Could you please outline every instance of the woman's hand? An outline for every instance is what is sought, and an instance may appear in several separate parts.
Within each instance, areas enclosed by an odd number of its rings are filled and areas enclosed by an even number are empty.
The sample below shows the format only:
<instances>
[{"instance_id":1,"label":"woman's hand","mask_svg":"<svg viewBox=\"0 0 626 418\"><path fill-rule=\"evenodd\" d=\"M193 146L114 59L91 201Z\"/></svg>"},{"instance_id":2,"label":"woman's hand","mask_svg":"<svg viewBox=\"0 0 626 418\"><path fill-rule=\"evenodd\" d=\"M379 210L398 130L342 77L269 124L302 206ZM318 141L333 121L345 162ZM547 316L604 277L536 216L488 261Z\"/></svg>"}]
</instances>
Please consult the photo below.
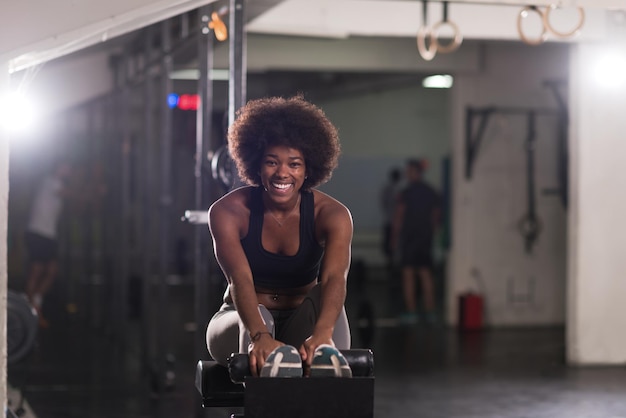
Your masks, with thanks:
<instances>
[{"instance_id":1,"label":"woman's hand","mask_svg":"<svg viewBox=\"0 0 626 418\"><path fill-rule=\"evenodd\" d=\"M303 361L303 376L309 376L310 372L311 365L314 357L314 353L317 348L318 347L323 344L328 344L334 347L334 343L331 338L327 337L317 336L314 334L305 340L299 350L300 355Z\"/></svg>"},{"instance_id":2,"label":"woman's hand","mask_svg":"<svg viewBox=\"0 0 626 418\"><path fill-rule=\"evenodd\" d=\"M251 342L249 346L249 358L250 370L253 377L258 377L263 366L267 358L273 350L285 344L276 340L268 333L262 333L255 342Z\"/></svg>"}]
</instances>

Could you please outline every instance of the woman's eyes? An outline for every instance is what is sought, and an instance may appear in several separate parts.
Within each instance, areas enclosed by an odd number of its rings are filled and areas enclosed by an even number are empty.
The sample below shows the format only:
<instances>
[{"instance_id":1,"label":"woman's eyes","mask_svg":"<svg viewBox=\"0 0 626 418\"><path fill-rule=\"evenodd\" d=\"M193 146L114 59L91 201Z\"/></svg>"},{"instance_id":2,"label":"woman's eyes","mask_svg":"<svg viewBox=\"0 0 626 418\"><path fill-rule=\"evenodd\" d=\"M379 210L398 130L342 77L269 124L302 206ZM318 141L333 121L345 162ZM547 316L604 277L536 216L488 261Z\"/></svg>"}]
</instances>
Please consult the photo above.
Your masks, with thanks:
<instances>
[{"instance_id":1,"label":"woman's eyes","mask_svg":"<svg viewBox=\"0 0 626 418\"><path fill-rule=\"evenodd\" d=\"M293 163L289 163L289 167L292 168L296 169L302 167L302 163L298 162L291 162ZM265 163L265 165L273 167L278 165L278 162L271 160L266 160Z\"/></svg>"}]
</instances>

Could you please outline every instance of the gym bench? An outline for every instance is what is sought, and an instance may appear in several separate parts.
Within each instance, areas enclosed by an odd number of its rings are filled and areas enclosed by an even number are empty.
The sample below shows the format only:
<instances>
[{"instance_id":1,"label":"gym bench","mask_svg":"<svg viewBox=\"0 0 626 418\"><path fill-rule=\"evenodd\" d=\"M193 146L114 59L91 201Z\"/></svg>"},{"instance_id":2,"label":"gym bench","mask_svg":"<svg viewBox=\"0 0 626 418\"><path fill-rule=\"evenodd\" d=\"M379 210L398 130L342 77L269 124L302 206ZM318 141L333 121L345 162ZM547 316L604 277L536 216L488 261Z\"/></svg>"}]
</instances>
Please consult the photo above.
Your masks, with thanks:
<instances>
[{"instance_id":1,"label":"gym bench","mask_svg":"<svg viewBox=\"0 0 626 418\"><path fill-rule=\"evenodd\" d=\"M249 359L247 354L233 354L229 360L229 364L227 368L214 361L201 360L197 363L196 376L196 386L202 397L202 406L207 408L212 407L244 407L245 418L347 418L372 418L374 398L374 363L373 352L368 349L341 350L352 371L353 378L278 378L251 377L249 369Z\"/></svg>"}]
</instances>

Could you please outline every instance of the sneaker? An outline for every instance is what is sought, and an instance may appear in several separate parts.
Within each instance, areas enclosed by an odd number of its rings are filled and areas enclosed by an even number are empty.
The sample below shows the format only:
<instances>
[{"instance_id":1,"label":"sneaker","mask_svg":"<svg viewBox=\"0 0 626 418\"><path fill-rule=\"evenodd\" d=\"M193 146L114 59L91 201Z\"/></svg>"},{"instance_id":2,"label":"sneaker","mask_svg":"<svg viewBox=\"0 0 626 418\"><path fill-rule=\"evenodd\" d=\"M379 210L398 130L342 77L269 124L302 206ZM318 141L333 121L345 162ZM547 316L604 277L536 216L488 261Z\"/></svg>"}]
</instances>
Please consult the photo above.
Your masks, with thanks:
<instances>
[{"instance_id":1,"label":"sneaker","mask_svg":"<svg viewBox=\"0 0 626 418\"><path fill-rule=\"evenodd\" d=\"M330 345L325 344L318 346L315 352L311 367L310 376L313 377L352 377L352 372L344 356L334 347Z\"/></svg>"},{"instance_id":2,"label":"sneaker","mask_svg":"<svg viewBox=\"0 0 626 418\"><path fill-rule=\"evenodd\" d=\"M296 348L289 345L282 345L271 352L261 370L260 375L262 377L302 377L303 373L302 364L302 360Z\"/></svg>"}]
</instances>

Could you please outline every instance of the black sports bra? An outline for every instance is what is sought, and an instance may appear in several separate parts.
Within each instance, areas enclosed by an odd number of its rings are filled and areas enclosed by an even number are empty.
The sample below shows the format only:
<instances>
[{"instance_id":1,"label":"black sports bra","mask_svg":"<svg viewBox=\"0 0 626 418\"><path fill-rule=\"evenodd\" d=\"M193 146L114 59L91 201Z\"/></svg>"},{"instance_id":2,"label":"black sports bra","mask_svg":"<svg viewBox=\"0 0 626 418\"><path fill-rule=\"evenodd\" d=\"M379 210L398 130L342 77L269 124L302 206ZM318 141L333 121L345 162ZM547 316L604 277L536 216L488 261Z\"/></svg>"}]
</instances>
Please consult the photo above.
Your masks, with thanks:
<instances>
[{"instance_id":1,"label":"black sports bra","mask_svg":"<svg viewBox=\"0 0 626 418\"><path fill-rule=\"evenodd\" d=\"M292 288L304 286L317 279L324 250L318 243L315 237L314 212L314 197L311 191L301 191L300 220L300 240L298 252L292 256L276 254L265 250L262 245L262 233L264 214L264 207L262 199L262 187L256 187L251 190L251 205L248 233L241 241L242 246L252 271L255 286L273 289L278 288Z\"/></svg>"}]
</instances>

